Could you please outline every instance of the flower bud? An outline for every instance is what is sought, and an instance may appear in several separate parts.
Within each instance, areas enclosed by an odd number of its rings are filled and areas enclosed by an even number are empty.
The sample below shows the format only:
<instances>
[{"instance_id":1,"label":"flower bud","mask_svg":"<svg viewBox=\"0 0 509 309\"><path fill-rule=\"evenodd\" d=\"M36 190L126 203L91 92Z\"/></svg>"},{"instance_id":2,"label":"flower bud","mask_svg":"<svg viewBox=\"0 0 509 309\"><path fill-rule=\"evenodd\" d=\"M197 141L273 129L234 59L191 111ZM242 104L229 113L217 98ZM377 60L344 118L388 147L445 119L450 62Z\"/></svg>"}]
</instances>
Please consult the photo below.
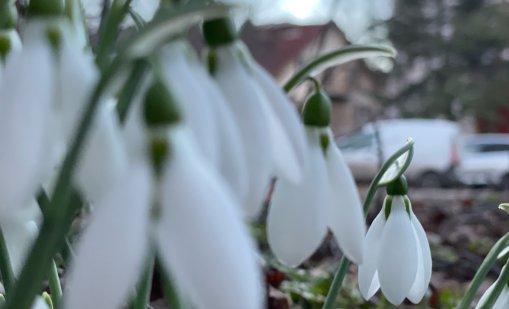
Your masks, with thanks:
<instances>
[{"instance_id":1,"label":"flower bud","mask_svg":"<svg viewBox=\"0 0 509 309\"><path fill-rule=\"evenodd\" d=\"M58 16L64 14L64 6L62 0L31 0L28 9L28 15L31 17L39 17Z\"/></svg>"},{"instance_id":2,"label":"flower bud","mask_svg":"<svg viewBox=\"0 0 509 309\"><path fill-rule=\"evenodd\" d=\"M232 22L226 18L220 18L209 20L204 22L202 27L203 35L208 46L213 47L218 47L223 45L227 45L233 43L237 38L237 33Z\"/></svg>"},{"instance_id":3,"label":"flower bud","mask_svg":"<svg viewBox=\"0 0 509 309\"><path fill-rule=\"evenodd\" d=\"M325 127L329 126L330 122L332 105L330 99L326 93L322 90L317 88L306 100L303 109L303 120L305 125L310 126Z\"/></svg>"},{"instance_id":4,"label":"flower bud","mask_svg":"<svg viewBox=\"0 0 509 309\"><path fill-rule=\"evenodd\" d=\"M388 184L386 188L386 193L389 195L406 195L408 191L408 186L407 181L405 176L401 175L401 176Z\"/></svg>"},{"instance_id":5,"label":"flower bud","mask_svg":"<svg viewBox=\"0 0 509 309\"><path fill-rule=\"evenodd\" d=\"M181 115L174 98L162 81L155 81L148 89L145 94L143 108L143 114L145 122L149 127L165 126L177 123L181 120Z\"/></svg>"}]
</instances>

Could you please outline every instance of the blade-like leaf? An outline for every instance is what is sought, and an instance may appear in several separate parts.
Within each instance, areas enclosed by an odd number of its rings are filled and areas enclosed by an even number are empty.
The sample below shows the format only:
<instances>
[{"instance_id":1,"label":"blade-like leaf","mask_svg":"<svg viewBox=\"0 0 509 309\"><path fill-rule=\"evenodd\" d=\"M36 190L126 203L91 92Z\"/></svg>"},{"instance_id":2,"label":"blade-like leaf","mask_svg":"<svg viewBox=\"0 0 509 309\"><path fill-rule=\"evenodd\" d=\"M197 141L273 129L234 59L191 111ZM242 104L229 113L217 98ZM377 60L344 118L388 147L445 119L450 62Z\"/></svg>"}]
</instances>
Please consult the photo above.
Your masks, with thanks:
<instances>
[{"instance_id":1,"label":"blade-like leaf","mask_svg":"<svg viewBox=\"0 0 509 309\"><path fill-rule=\"evenodd\" d=\"M378 56L393 57L396 55L396 51L392 47L381 45L352 45L331 52L323 55L315 59L303 67L293 75L283 87L287 93L310 75L315 75L330 67L342 64L353 60L371 57L380 57Z\"/></svg>"}]
</instances>

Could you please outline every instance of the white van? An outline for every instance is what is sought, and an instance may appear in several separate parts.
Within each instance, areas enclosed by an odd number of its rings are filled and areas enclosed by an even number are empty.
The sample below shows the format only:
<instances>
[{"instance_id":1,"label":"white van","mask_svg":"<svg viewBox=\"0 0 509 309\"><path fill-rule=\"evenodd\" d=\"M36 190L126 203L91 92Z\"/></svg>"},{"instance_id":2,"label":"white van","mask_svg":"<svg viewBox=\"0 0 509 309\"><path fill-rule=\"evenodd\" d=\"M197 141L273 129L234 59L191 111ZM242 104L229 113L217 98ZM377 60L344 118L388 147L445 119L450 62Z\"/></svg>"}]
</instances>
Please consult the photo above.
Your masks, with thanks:
<instances>
[{"instance_id":1,"label":"white van","mask_svg":"<svg viewBox=\"0 0 509 309\"><path fill-rule=\"evenodd\" d=\"M355 178L360 181L370 181L376 174L381 163L379 157L384 161L404 144L409 136L415 140L414 148L414 154L412 162L405 174L409 182L419 185L429 187L447 186L455 182L453 168L458 162L458 157L456 145L460 133L459 125L452 121L433 119L396 119L392 120L382 120L366 125L359 131L352 135L338 138L337 143L343 154ZM379 135L380 147L377 147L376 131Z\"/></svg>"}]
</instances>

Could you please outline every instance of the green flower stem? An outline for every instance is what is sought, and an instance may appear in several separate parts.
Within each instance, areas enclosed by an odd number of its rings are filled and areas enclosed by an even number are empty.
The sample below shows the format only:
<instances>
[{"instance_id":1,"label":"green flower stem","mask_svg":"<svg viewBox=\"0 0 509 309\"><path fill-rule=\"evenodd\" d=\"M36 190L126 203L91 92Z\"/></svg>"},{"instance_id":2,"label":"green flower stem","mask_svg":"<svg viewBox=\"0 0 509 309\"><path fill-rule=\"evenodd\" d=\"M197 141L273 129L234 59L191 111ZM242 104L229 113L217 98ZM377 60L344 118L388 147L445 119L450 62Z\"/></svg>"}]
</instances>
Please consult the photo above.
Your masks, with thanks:
<instances>
[{"instance_id":1,"label":"green flower stem","mask_svg":"<svg viewBox=\"0 0 509 309\"><path fill-rule=\"evenodd\" d=\"M142 278L138 287L136 297L130 307L130 309L146 309L150 301L150 295L152 287L152 283L154 268L155 261L154 257L150 257L148 262Z\"/></svg>"},{"instance_id":2,"label":"green flower stem","mask_svg":"<svg viewBox=\"0 0 509 309\"><path fill-rule=\"evenodd\" d=\"M398 158L407 151L411 154L413 147L413 142L411 142L402 147L389 158L383 165L369 185L367 194L363 204L363 210L365 218L369 212L369 208L375 196L376 192L379 187L379 183L385 173ZM341 259L337 270L330 287L323 306L322 309L333 309L340 289L347 272L350 261L343 255ZM395 179L399 177L403 174L406 168L395 175ZM409 155L409 160L411 160L411 155Z\"/></svg>"},{"instance_id":3,"label":"green flower stem","mask_svg":"<svg viewBox=\"0 0 509 309\"><path fill-rule=\"evenodd\" d=\"M283 87L285 93L290 91L304 80L310 75L315 72L320 72L329 67L342 64L346 62L367 57L382 56L394 57L396 53L395 50L388 46L378 45L351 45L323 55L313 60L303 67L292 76Z\"/></svg>"},{"instance_id":4,"label":"green flower stem","mask_svg":"<svg viewBox=\"0 0 509 309\"><path fill-rule=\"evenodd\" d=\"M119 116L121 123L124 123L128 113L129 107L131 103L134 98L136 93L139 89L138 87L142 81L148 70L149 66L147 60L136 60L131 71L131 73L123 87L120 92L118 99L117 106L117 112Z\"/></svg>"},{"instance_id":5,"label":"green flower stem","mask_svg":"<svg viewBox=\"0 0 509 309\"><path fill-rule=\"evenodd\" d=\"M0 269L3 283L6 293L9 294L15 281L15 278L7 248L5 239L2 231L0 228Z\"/></svg>"},{"instance_id":6,"label":"green flower stem","mask_svg":"<svg viewBox=\"0 0 509 309\"><path fill-rule=\"evenodd\" d=\"M505 248L509 245L509 233L507 233L495 243L496 244L492 247L480 266L471 282L469 287L467 291L459 304L455 309L469 309L481 284L486 277L489 271L493 266L497 260L498 254ZM509 267L506 266L505 271L509 271Z\"/></svg>"},{"instance_id":7,"label":"green flower stem","mask_svg":"<svg viewBox=\"0 0 509 309\"><path fill-rule=\"evenodd\" d=\"M95 48L96 60L98 67L102 70L106 68L115 45L119 30L120 24L128 12L131 0L114 0L110 7L105 14L104 18L102 18L99 30L99 36L97 44Z\"/></svg>"},{"instance_id":8,"label":"green flower stem","mask_svg":"<svg viewBox=\"0 0 509 309\"><path fill-rule=\"evenodd\" d=\"M54 260L53 259L52 263L49 276L49 285L51 293L51 296L52 302L55 308L59 308L60 301L62 296L62 289L61 285L57 266Z\"/></svg>"},{"instance_id":9,"label":"green flower stem","mask_svg":"<svg viewBox=\"0 0 509 309\"><path fill-rule=\"evenodd\" d=\"M505 286L506 286L509 279L509 260L508 260L505 265L500 275L495 284L493 289L484 303L480 308L481 309L491 309L497 300Z\"/></svg>"}]
</instances>

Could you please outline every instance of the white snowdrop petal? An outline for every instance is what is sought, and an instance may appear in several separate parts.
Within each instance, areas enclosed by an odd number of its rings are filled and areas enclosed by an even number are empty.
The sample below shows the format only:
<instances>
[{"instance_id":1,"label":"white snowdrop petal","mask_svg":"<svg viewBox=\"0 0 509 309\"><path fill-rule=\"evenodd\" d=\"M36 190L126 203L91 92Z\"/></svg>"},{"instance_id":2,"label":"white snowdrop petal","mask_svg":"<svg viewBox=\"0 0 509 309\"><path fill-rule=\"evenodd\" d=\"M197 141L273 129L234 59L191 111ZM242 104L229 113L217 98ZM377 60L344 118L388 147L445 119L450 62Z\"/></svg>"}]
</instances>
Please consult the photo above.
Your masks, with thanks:
<instances>
[{"instance_id":1,"label":"white snowdrop petal","mask_svg":"<svg viewBox=\"0 0 509 309\"><path fill-rule=\"evenodd\" d=\"M298 182L301 180L303 171L306 163L306 149L305 134L303 125L296 108L270 74L263 69L260 65L253 60L250 67L254 77L260 86L268 100L270 109L279 123L275 128L278 131L273 132L273 152L275 156L276 166L280 170L278 175L287 177L289 181Z\"/></svg>"},{"instance_id":2,"label":"white snowdrop petal","mask_svg":"<svg viewBox=\"0 0 509 309\"><path fill-rule=\"evenodd\" d=\"M427 285L425 276L426 276L424 269L424 258L422 254L423 250L421 246L420 242L414 228L414 237L417 248L417 269L415 278L413 283L408 293L407 297L412 303L417 304L421 301L425 294L427 290Z\"/></svg>"},{"instance_id":3,"label":"white snowdrop petal","mask_svg":"<svg viewBox=\"0 0 509 309\"><path fill-rule=\"evenodd\" d=\"M424 278L425 284L427 287L431 279L432 271L432 259L431 255L430 246L424 229L419 221L413 212L411 212L411 221L416 233L422 252L420 253L423 258L423 262Z\"/></svg>"},{"instance_id":4,"label":"white snowdrop petal","mask_svg":"<svg viewBox=\"0 0 509 309\"><path fill-rule=\"evenodd\" d=\"M5 68L0 89L0 150L0 182L2 186L0 193L0 208L1 216L9 216L9 210L26 204L36 192L45 171L49 152L47 143L48 133L47 129L49 124L52 99L53 79L52 61L49 47L41 42L32 44L18 53L11 54Z\"/></svg>"},{"instance_id":5,"label":"white snowdrop petal","mask_svg":"<svg viewBox=\"0 0 509 309\"><path fill-rule=\"evenodd\" d=\"M89 202L98 202L102 197L127 169L128 163L127 152L123 140L122 131L113 102L103 102L98 108L89 133L85 142L83 151L79 160L77 172L74 177L77 185Z\"/></svg>"},{"instance_id":6,"label":"white snowdrop petal","mask_svg":"<svg viewBox=\"0 0 509 309\"><path fill-rule=\"evenodd\" d=\"M276 182L267 219L267 232L268 242L275 255L283 262L288 265L295 266L300 264L312 254L320 245L327 232L327 211L326 206L329 201L328 183L326 167L317 134L310 129L308 135L310 139L307 169L305 171L305 180L297 185L282 178Z\"/></svg>"},{"instance_id":7,"label":"white snowdrop petal","mask_svg":"<svg viewBox=\"0 0 509 309\"><path fill-rule=\"evenodd\" d=\"M326 157L328 176L330 183L331 200L328 209L329 213L328 218L329 226L334 234L343 253L352 261L358 264L362 264L365 233L366 233L362 206L355 182L351 173L335 143L331 142L326 152ZM331 141L333 142L332 134L330 134Z\"/></svg>"},{"instance_id":8,"label":"white snowdrop petal","mask_svg":"<svg viewBox=\"0 0 509 309\"><path fill-rule=\"evenodd\" d=\"M359 288L364 299L368 300L376 293L380 286L378 278L377 267L378 258L380 247L380 242L383 230L386 222L385 219L385 205L372 223L366 235L364 253L365 258L362 264L359 265L358 276Z\"/></svg>"},{"instance_id":9,"label":"white snowdrop petal","mask_svg":"<svg viewBox=\"0 0 509 309\"><path fill-rule=\"evenodd\" d=\"M399 305L406 297L415 279L417 269L418 253L410 218L405 209L404 201L402 196L393 196L392 209L385 225L380 242L380 248L377 268L382 291L389 302L395 305Z\"/></svg>"},{"instance_id":10,"label":"white snowdrop petal","mask_svg":"<svg viewBox=\"0 0 509 309\"><path fill-rule=\"evenodd\" d=\"M479 300L475 308L475 309L479 309L483 306L492 290L493 290L495 285L497 281L495 281L484 293Z\"/></svg>"},{"instance_id":11,"label":"white snowdrop petal","mask_svg":"<svg viewBox=\"0 0 509 309\"><path fill-rule=\"evenodd\" d=\"M6 244L12 268L15 275L18 275L23 267L27 252L30 248L33 242L37 236L39 231L38 227L42 218L42 214L36 201L32 200L29 204L14 211L15 212L9 220L3 220L1 224L0 224Z\"/></svg>"},{"instance_id":12,"label":"white snowdrop petal","mask_svg":"<svg viewBox=\"0 0 509 309\"><path fill-rule=\"evenodd\" d=\"M214 81L202 67L197 64L193 64L192 68L201 86L204 87L209 96L209 103L211 104L217 126L217 132L219 148L219 155L218 170L232 189L233 193L242 201L246 195L248 183L247 166L241 135L238 129L238 125L229 106L225 98Z\"/></svg>"},{"instance_id":13,"label":"white snowdrop petal","mask_svg":"<svg viewBox=\"0 0 509 309\"><path fill-rule=\"evenodd\" d=\"M231 46L216 49L217 61L217 66L214 73L214 77L226 98L237 121L242 137L247 163L249 182L249 191L243 203L246 215L250 217L256 216L261 209L267 192L270 178L272 176L273 166L271 144L267 121L262 103L264 99L260 89L254 87L255 83L252 77L247 73L243 63L238 58L237 50Z\"/></svg>"},{"instance_id":14,"label":"white snowdrop petal","mask_svg":"<svg viewBox=\"0 0 509 309\"><path fill-rule=\"evenodd\" d=\"M161 188L161 216L156 226L156 238L162 263L170 273L181 290L198 309L232 309L236 308L259 309L263 307L263 296L260 270L257 264L254 245L228 188L219 175L198 153L190 135L178 128L171 134L172 156L167 165Z\"/></svg>"},{"instance_id":15,"label":"white snowdrop petal","mask_svg":"<svg viewBox=\"0 0 509 309\"><path fill-rule=\"evenodd\" d=\"M188 50L185 44L181 41L175 41L163 49L163 74L168 84L169 90L176 100L182 112L184 120L191 130L197 142L199 148L202 150L204 157L215 165L218 161L218 146L216 132L216 123L213 117L214 113L210 104L208 96L192 74L186 59Z\"/></svg>"},{"instance_id":16,"label":"white snowdrop petal","mask_svg":"<svg viewBox=\"0 0 509 309\"><path fill-rule=\"evenodd\" d=\"M71 40L70 42L64 42L59 52L57 67L57 106L62 127L61 128L65 144L69 143L78 125L86 104L98 78L98 71L94 62L93 55L86 52L78 43Z\"/></svg>"},{"instance_id":17,"label":"white snowdrop petal","mask_svg":"<svg viewBox=\"0 0 509 309\"><path fill-rule=\"evenodd\" d=\"M108 193L98 202L89 224L81 237L76 250L76 257L72 263L66 282L66 293L64 293L64 307L73 309L88 308L106 309L121 308L123 303L128 297L141 273L148 246L149 211L151 203L152 189L152 177L148 163L139 161L132 164L129 169Z\"/></svg>"}]
</instances>

